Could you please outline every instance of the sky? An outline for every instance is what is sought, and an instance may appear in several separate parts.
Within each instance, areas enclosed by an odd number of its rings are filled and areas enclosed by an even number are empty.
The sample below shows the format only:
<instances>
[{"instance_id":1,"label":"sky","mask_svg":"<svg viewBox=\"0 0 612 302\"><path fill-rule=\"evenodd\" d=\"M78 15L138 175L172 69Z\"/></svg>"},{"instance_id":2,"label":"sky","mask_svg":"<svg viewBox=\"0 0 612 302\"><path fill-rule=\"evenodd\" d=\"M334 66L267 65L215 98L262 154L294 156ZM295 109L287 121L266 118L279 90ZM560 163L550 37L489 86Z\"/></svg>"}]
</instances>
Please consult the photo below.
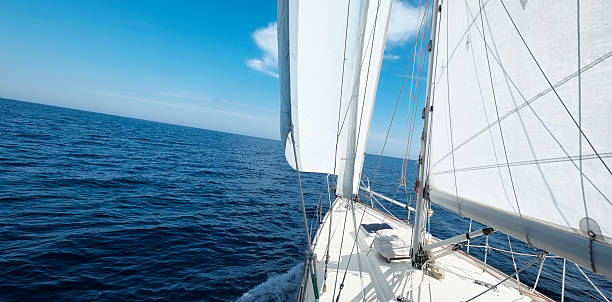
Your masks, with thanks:
<instances>
[{"instance_id":1,"label":"sky","mask_svg":"<svg viewBox=\"0 0 612 302\"><path fill-rule=\"evenodd\" d=\"M279 139L279 117L280 103L277 64L276 33L276 1L96 1L59 1L2 0L0 6L0 97L221 131L274 139ZM379 154L389 125L402 82L405 69L411 64L409 58L414 44L419 12L424 7L415 0L394 0L383 63L367 149L368 153ZM385 152L387 156L402 157L408 140L408 91L404 90ZM410 157L415 158L422 125L418 118L417 131ZM425 83L423 73L416 78Z\"/></svg>"}]
</instances>

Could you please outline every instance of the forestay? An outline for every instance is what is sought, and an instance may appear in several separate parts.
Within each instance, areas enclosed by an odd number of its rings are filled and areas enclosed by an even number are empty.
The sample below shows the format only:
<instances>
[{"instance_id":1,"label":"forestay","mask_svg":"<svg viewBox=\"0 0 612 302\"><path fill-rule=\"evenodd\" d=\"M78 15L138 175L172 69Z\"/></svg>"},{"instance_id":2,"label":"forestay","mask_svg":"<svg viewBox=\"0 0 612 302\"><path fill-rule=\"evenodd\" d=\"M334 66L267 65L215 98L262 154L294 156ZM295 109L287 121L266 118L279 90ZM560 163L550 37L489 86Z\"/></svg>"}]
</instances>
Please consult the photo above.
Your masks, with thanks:
<instances>
[{"instance_id":1,"label":"forestay","mask_svg":"<svg viewBox=\"0 0 612 302\"><path fill-rule=\"evenodd\" d=\"M444 1L440 15L433 95L428 180L431 200L464 216L473 218L536 246L612 277L612 220L609 216L612 212L612 173L612 138L610 130L612 111L610 100L612 93L612 2L606 0L594 1L530 1L470 0L466 1Z\"/></svg>"},{"instance_id":2,"label":"forestay","mask_svg":"<svg viewBox=\"0 0 612 302\"><path fill-rule=\"evenodd\" d=\"M338 175L338 195L350 197L357 192L383 54L388 22L392 0L369 1L365 0L313 1L278 0L279 69L281 96L281 137L287 160L292 167L296 168L290 131L292 126L296 147L299 171L327 173Z\"/></svg>"}]
</instances>

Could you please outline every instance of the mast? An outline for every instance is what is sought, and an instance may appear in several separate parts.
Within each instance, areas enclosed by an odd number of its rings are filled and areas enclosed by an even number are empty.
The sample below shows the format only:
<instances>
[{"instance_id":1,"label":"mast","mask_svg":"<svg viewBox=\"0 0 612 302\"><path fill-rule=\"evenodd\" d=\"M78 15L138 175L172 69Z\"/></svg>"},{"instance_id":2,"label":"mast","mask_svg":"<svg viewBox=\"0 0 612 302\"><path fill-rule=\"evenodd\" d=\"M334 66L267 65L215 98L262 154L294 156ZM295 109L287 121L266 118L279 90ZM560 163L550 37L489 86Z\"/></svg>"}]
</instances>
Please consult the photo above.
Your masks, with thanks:
<instances>
[{"instance_id":1,"label":"mast","mask_svg":"<svg viewBox=\"0 0 612 302\"><path fill-rule=\"evenodd\" d=\"M422 138L419 159L419 168L417 182L424 180L425 174L425 165L427 153L427 142L429 141L427 129L431 112L431 86L433 78L432 74L434 65L435 42L438 14L441 9L439 4L439 0L434 0L432 12L432 18L430 30L431 34L429 52L429 58L427 79L426 98L424 109ZM420 268L421 264L419 255L421 251L420 236L422 229L422 222L424 218L424 197L427 192L427 184L421 184L421 192L418 192L415 208L415 215L414 228L413 232L411 257L413 266Z\"/></svg>"}]
</instances>

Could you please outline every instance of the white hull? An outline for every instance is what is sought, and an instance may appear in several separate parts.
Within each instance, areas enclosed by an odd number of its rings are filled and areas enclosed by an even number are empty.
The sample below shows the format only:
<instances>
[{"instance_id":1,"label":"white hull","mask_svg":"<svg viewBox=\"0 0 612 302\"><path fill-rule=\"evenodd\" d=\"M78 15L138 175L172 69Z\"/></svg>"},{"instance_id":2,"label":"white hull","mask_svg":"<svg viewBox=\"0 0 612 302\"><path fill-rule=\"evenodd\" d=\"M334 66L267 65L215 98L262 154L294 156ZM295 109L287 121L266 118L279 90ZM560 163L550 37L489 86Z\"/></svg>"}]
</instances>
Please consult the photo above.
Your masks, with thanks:
<instances>
[{"instance_id":1,"label":"white hull","mask_svg":"<svg viewBox=\"0 0 612 302\"><path fill-rule=\"evenodd\" d=\"M391 217L373 208L357 203L354 209L355 220L352 209L348 208L346 200L337 199L321 224L313 242L317 280L320 296L319 301L336 301L348 262L348 268L339 301L397 301L399 296L408 301L465 301L486 290L486 285L495 284L508 276L474 258L461 252L453 252L436 260L433 264L443 274L443 278L437 278L432 274L425 274L420 270L413 270L409 259L387 261L378 252L373 243L375 236L362 229L358 231L358 245L353 248L356 228L363 224L386 223L406 241L410 240L413 228L408 224ZM553 301L536 291L530 293L530 288L511 278L502 284L479 297L476 301ZM306 284L298 294L298 301L315 301L311 278L306 272ZM325 258L328 242L330 218L332 222L330 255L325 278ZM434 243L438 239L430 238ZM478 285L475 280L483 282Z\"/></svg>"}]
</instances>

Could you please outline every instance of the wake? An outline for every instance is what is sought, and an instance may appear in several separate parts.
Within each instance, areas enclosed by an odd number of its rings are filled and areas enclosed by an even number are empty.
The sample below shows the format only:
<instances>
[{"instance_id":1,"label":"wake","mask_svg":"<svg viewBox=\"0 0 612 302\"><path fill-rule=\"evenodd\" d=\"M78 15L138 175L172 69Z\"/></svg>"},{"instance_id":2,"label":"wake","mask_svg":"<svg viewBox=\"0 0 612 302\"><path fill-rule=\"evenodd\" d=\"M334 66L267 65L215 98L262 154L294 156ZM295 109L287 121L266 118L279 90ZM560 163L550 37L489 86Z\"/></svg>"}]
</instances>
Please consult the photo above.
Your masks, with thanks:
<instances>
[{"instance_id":1,"label":"wake","mask_svg":"<svg viewBox=\"0 0 612 302\"><path fill-rule=\"evenodd\" d=\"M297 290L304 264L300 263L291 268L290 270L282 274L273 274L269 276L268 280L245 293L235 302L247 302L288 301L292 301L296 299Z\"/></svg>"}]
</instances>

